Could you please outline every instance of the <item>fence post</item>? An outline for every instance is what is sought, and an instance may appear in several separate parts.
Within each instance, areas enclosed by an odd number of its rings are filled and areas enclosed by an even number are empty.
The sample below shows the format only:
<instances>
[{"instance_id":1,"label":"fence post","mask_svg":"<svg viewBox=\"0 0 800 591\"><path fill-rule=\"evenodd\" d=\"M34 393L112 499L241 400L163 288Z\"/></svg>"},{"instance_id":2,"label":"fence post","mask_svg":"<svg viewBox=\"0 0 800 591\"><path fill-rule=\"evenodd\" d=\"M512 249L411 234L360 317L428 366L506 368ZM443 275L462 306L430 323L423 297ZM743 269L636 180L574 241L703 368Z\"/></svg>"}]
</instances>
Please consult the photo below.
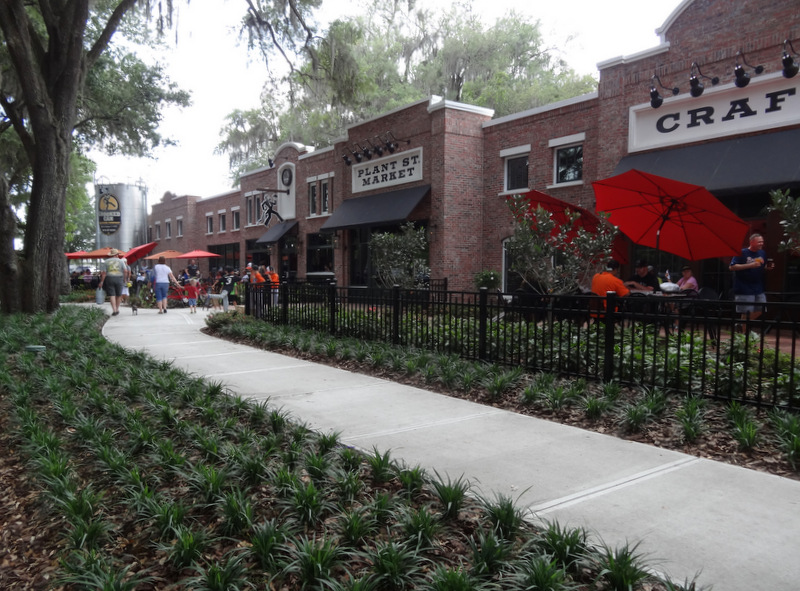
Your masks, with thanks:
<instances>
[{"instance_id":1,"label":"fence post","mask_svg":"<svg viewBox=\"0 0 800 591\"><path fill-rule=\"evenodd\" d=\"M617 296L615 292L607 292L606 297L606 309L604 327L604 359L603 378L604 382L609 382L613 380L614 376L614 331L617 314Z\"/></svg>"},{"instance_id":2,"label":"fence post","mask_svg":"<svg viewBox=\"0 0 800 591\"><path fill-rule=\"evenodd\" d=\"M329 282L328 291L329 321L329 332L332 336L336 334L336 297L337 285L335 281Z\"/></svg>"},{"instance_id":3,"label":"fence post","mask_svg":"<svg viewBox=\"0 0 800 591\"><path fill-rule=\"evenodd\" d=\"M244 305L245 309L244 311L246 316L249 316L251 311L250 292L250 288L249 283L244 283L244 301L245 299Z\"/></svg>"},{"instance_id":4,"label":"fence post","mask_svg":"<svg viewBox=\"0 0 800 591\"><path fill-rule=\"evenodd\" d=\"M487 343L488 321L488 287L481 287L479 295L479 313L478 358L481 360L486 360L487 356Z\"/></svg>"},{"instance_id":5,"label":"fence post","mask_svg":"<svg viewBox=\"0 0 800 591\"><path fill-rule=\"evenodd\" d=\"M401 310L400 291L400 287L398 284L394 284L392 290L392 298L393 306L391 335L392 343L397 346L400 342L400 322Z\"/></svg>"},{"instance_id":6,"label":"fence post","mask_svg":"<svg viewBox=\"0 0 800 591\"><path fill-rule=\"evenodd\" d=\"M289 294L289 285L284 280L279 286L280 299L281 313L281 322L284 326L288 324ZM271 297L271 293L268 292L267 297Z\"/></svg>"}]
</instances>

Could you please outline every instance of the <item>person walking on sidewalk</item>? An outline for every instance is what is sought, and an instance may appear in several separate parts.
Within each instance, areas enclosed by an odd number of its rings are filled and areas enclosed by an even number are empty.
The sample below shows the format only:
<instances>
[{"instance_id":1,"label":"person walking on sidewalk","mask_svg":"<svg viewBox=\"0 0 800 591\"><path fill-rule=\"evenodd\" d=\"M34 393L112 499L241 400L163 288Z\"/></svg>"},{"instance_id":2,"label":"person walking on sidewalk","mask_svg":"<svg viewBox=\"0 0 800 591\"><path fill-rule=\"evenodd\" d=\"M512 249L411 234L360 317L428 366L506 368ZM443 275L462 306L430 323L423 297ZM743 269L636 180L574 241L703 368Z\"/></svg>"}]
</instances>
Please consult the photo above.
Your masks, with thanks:
<instances>
[{"instance_id":1,"label":"person walking on sidewalk","mask_svg":"<svg viewBox=\"0 0 800 591\"><path fill-rule=\"evenodd\" d=\"M166 260L164 256L160 256L157 263L154 268L154 289L157 307L160 314L167 313L168 293L170 284L178 284L172 272L170 267L166 265Z\"/></svg>"},{"instance_id":2,"label":"person walking on sidewalk","mask_svg":"<svg viewBox=\"0 0 800 591\"><path fill-rule=\"evenodd\" d=\"M112 316L118 315L121 298L123 294L123 288L127 283L129 279L129 269L126 259L120 258L121 252L113 247L109 253L109 258L103 261L101 268L101 273L99 287L104 289L108 295L112 310Z\"/></svg>"}]
</instances>

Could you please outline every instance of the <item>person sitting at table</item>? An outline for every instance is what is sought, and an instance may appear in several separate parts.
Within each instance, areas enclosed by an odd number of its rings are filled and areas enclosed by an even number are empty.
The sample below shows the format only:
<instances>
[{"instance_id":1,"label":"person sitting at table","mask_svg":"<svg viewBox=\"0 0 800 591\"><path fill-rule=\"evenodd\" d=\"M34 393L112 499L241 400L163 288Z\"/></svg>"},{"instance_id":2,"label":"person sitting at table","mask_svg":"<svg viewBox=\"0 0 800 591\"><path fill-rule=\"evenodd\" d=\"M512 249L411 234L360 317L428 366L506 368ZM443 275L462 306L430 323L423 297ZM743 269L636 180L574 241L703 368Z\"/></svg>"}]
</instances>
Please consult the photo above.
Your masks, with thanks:
<instances>
[{"instance_id":1,"label":"person sitting at table","mask_svg":"<svg viewBox=\"0 0 800 591\"><path fill-rule=\"evenodd\" d=\"M620 296L626 296L630 294L630 290L625 286L619 276L619 271L620 265L618 261L611 259L606 263L605 271L595 274L592 279L591 290L593 294L604 297L601 308L598 301L594 300L590 303L592 318L601 319L605 316L601 311L605 311L607 293L613 292Z\"/></svg>"},{"instance_id":2,"label":"person sitting at table","mask_svg":"<svg viewBox=\"0 0 800 591\"><path fill-rule=\"evenodd\" d=\"M687 265L682 267L681 271L682 277L678 279L677 284L681 291L692 290L699 291L699 286L697 280L693 275L692 269Z\"/></svg>"},{"instance_id":3,"label":"person sitting at table","mask_svg":"<svg viewBox=\"0 0 800 591\"><path fill-rule=\"evenodd\" d=\"M623 284L630 289L643 291L653 292L659 290L659 283L655 274L650 271L648 262L642 259L636 262L634 277Z\"/></svg>"}]
</instances>

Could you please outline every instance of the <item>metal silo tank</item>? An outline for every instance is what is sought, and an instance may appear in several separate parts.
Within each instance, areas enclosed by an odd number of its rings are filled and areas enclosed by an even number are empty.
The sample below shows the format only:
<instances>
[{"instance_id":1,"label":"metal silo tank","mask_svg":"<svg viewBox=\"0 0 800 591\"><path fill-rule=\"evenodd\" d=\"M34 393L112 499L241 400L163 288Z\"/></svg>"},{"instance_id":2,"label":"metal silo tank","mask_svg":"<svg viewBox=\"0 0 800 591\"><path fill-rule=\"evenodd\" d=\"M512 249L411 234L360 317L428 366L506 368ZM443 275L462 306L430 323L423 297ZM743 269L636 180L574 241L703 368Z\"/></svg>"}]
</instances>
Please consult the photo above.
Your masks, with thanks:
<instances>
[{"instance_id":1,"label":"metal silo tank","mask_svg":"<svg viewBox=\"0 0 800 591\"><path fill-rule=\"evenodd\" d=\"M147 191L145 185L117 184L95 184L95 190L96 234L97 248L112 247L122 250L129 250L135 246L145 243L147 234Z\"/></svg>"}]
</instances>

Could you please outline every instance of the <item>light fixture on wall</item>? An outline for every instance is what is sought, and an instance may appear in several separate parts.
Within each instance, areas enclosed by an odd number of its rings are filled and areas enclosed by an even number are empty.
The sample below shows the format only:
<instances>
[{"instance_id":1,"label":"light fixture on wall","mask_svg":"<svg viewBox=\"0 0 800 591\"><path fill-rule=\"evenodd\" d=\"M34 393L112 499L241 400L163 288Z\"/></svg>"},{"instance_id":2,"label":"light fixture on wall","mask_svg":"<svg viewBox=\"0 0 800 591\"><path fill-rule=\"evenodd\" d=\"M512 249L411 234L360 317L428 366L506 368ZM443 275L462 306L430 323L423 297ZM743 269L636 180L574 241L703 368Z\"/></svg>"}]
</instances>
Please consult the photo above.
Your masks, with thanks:
<instances>
[{"instance_id":1,"label":"light fixture on wall","mask_svg":"<svg viewBox=\"0 0 800 591\"><path fill-rule=\"evenodd\" d=\"M367 160L371 159L373 155L373 152L371 148L361 146L361 144L357 142L355 144L359 149L363 155Z\"/></svg>"},{"instance_id":2,"label":"light fixture on wall","mask_svg":"<svg viewBox=\"0 0 800 591\"><path fill-rule=\"evenodd\" d=\"M269 168L274 168L275 165L277 160L280 159L289 160L289 156L282 156L278 157L268 157L268 162Z\"/></svg>"},{"instance_id":3,"label":"light fixture on wall","mask_svg":"<svg viewBox=\"0 0 800 591\"><path fill-rule=\"evenodd\" d=\"M690 93L692 97L698 97L702 95L704 90L704 86L700 79L703 78L709 80L713 86L719 84L719 77L710 77L702 74L699 64L696 62L692 62L689 81L690 85Z\"/></svg>"},{"instance_id":4,"label":"light fixture on wall","mask_svg":"<svg viewBox=\"0 0 800 591\"><path fill-rule=\"evenodd\" d=\"M384 135L385 139L381 138L385 145L386 149L389 153L394 153L399 147L399 142L403 141L409 146L411 142L411 139L397 140L391 131L387 131Z\"/></svg>"},{"instance_id":5,"label":"light fixture on wall","mask_svg":"<svg viewBox=\"0 0 800 591\"><path fill-rule=\"evenodd\" d=\"M380 140L377 145L373 144L370 140L366 140L367 144L368 142L372 148L373 152L379 157L383 156L384 150L383 146L380 144ZM379 136L375 136L376 139L381 139L377 137Z\"/></svg>"},{"instance_id":6,"label":"light fixture on wall","mask_svg":"<svg viewBox=\"0 0 800 591\"><path fill-rule=\"evenodd\" d=\"M735 81L734 82L738 88L745 88L750 82L750 75L745 70L744 65L752 69L756 75L761 74L764 70L764 65L752 66L746 62L745 55L741 50L736 55L736 62L734 68ZM741 55L741 64L739 59Z\"/></svg>"},{"instance_id":7,"label":"light fixture on wall","mask_svg":"<svg viewBox=\"0 0 800 591\"><path fill-rule=\"evenodd\" d=\"M663 98L660 94L656 85L656 80L661 88L670 91L672 95L676 95L680 92L678 87L669 88L663 85L658 75L654 74L651 79L650 94L650 104L652 108L659 108L663 102Z\"/></svg>"},{"instance_id":8,"label":"light fixture on wall","mask_svg":"<svg viewBox=\"0 0 800 591\"><path fill-rule=\"evenodd\" d=\"M791 41L788 39L783 42L783 48L782 63L783 67L782 72L783 77L788 78L793 78L797 73L800 68L792 55L800 57L794 49ZM787 53L787 44L791 48L792 54Z\"/></svg>"},{"instance_id":9,"label":"light fixture on wall","mask_svg":"<svg viewBox=\"0 0 800 591\"><path fill-rule=\"evenodd\" d=\"M340 233L336 232L333 235L332 242L334 250L339 248L339 234Z\"/></svg>"},{"instance_id":10,"label":"light fixture on wall","mask_svg":"<svg viewBox=\"0 0 800 591\"><path fill-rule=\"evenodd\" d=\"M345 161L346 166L351 166L353 162L353 160L351 159L349 154L343 152L342 156L344 163Z\"/></svg>"}]
</instances>

